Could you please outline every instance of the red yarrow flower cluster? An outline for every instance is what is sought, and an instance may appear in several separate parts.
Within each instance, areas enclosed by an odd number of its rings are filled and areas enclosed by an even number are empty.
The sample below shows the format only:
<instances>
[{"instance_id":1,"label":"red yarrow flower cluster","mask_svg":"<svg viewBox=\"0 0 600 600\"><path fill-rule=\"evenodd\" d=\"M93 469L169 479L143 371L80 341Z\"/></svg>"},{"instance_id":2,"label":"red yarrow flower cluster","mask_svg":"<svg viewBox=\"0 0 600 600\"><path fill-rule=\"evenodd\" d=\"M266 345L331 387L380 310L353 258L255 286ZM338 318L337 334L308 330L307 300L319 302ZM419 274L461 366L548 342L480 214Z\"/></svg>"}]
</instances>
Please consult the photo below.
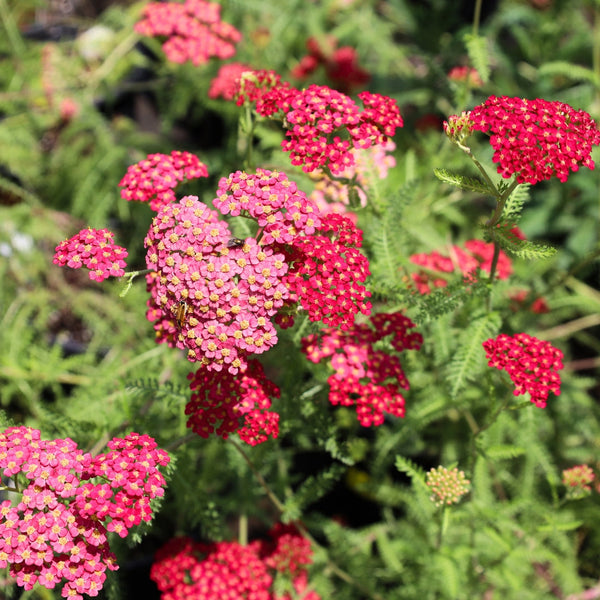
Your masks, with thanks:
<instances>
[{"instance_id":1,"label":"red yarrow flower cluster","mask_svg":"<svg viewBox=\"0 0 600 600\"><path fill-rule=\"evenodd\" d=\"M79 450L70 438L44 441L38 430L25 427L11 427L0 434L0 467L3 477L10 478L16 483L15 491L22 494L20 502L14 507L8 499L0 504L0 568L8 568L18 585L30 591L36 583L50 589L62 584L62 596L82 600L84 594L95 597L103 587L107 570L117 570L115 555L110 552L106 533L111 529L110 512L105 506L111 503L111 487L129 486L125 495L113 497L112 504L123 518L136 509L128 500L132 495L129 489L136 488L135 497L146 501L163 493L164 480L156 468L156 464L167 465L169 458L165 451L155 449L155 441L145 436L131 434L122 440L116 438L110 443L118 450L111 473L116 479L108 483L81 483L97 475L105 455L92 456ZM81 505L86 489L94 499L93 504ZM140 461L135 474L128 467L130 460ZM149 520L151 513L148 508L143 519ZM129 477L121 477L125 471ZM133 524L130 520L127 529Z\"/></svg>"},{"instance_id":2,"label":"red yarrow flower cluster","mask_svg":"<svg viewBox=\"0 0 600 600\"><path fill-rule=\"evenodd\" d=\"M149 202L151 209L157 211L163 206L172 202L176 199L174 189L185 179L189 180L208 176L207 167L194 155L187 152L173 151L170 156L160 153L148 155L146 159L130 166L119 184L121 188L121 197L129 201Z\"/></svg>"},{"instance_id":3,"label":"red yarrow flower cluster","mask_svg":"<svg viewBox=\"0 0 600 600\"><path fill-rule=\"evenodd\" d=\"M241 39L241 34L234 26L220 20L221 5L203 0L187 0L183 3L172 2L162 3L151 2L144 7L143 19L136 24L134 28L139 34L154 37L168 37L162 46L167 58L174 63L182 64L189 60L196 66L204 64L212 57L226 59L235 55L235 46Z\"/></svg>"},{"instance_id":4,"label":"red yarrow flower cluster","mask_svg":"<svg viewBox=\"0 0 600 600\"><path fill-rule=\"evenodd\" d=\"M357 417L360 424L366 427L373 425L378 426L382 424L386 413L402 418L405 413L405 400L400 390L409 390L409 383L402 368L398 356L387 353L374 347L377 342L389 336L392 348L398 353L408 349L418 350L424 341L420 333L408 331L416 326L409 318L399 313L379 313L370 318L372 327L366 324L356 325L344 332L330 328L302 339L302 350L310 361L317 363L329 357L334 373L327 379L330 386L329 400L333 405L356 406Z\"/></svg>"},{"instance_id":5,"label":"red yarrow flower cluster","mask_svg":"<svg viewBox=\"0 0 600 600\"><path fill-rule=\"evenodd\" d=\"M128 255L127 249L114 244L114 234L105 229L86 228L71 238L60 243L56 248L53 263L59 266L67 266L75 269L85 267L89 269L89 278L99 282L111 276L120 277L124 276L125 259Z\"/></svg>"},{"instance_id":6,"label":"red yarrow flower cluster","mask_svg":"<svg viewBox=\"0 0 600 600\"><path fill-rule=\"evenodd\" d=\"M315 37L310 37L307 41L306 46L309 52L306 56L302 57L299 64L291 70L292 76L298 79L305 79L316 71L320 66L324 67L326 75L333 83L335 88L344 93L348 93L354 88L364 86L370 79L370 74L358 65L358 55L355 49L349 46L337 47L338 41L334 36L327 36L322 46Z\"/></svg>"},{"instance_id":7,"label":"red yarrow flower cluster","mask_svg":"<svg viewBox=\"0 0 600 600\"><path fill-rule=\"evenodd\" d=\"M562 483L567 489L568 497L573 499L583 497L590 494L592 490L591 485L595 478L594 471L587 464L581 464L562 471Z\"/></svg>"},{"instance_id":8,"label":"red yarrow flower cluster","mask_svg":"<svg viewBox=\"0 0 600 600\"><path fill-rule=\"evenodd\" d=\"M281 248L291 266L283 281L291 293L290 302L298 302L303 309L307 311L310 321L321 321L325 324L334 327L339 327L343 330L351 329L357 314L369 315L371 310L370 293L363 284L370 273L368 260L359 250L362 244L362 231L356 228L348 217L331 213L322 217L322 222L317 231L321 235L315 235L296 238L289 247Z\"/></svg>"},{"instance_id":9,"label":"red yarrow flower cluster","mask_svg":"<svg viewBox=\"0 0 600 600\"><path fill-rule=\"evenodd\" d=\"M282 145L283 150L290 153L291 162L307 172L326 167L336 174L355 164L351 148L366 148L384 143L395 134L396 129L403 126L403 121L395 101L388 97L364 91L357 95L364 105L362 110L349 96L325 86L312 85L303 91L286 85L274 87L261 95L256 104L256 111L263 116L273 116L280 112L287 129Z\"/></svg>"},{"instance_id":10,"label":"red yarrow flower cluster","mask_svg":"<svg viewBox=\"0 0 600 600\"><path fill-rule=\"evenodd\" d=\"M491 144L495 151L493 161L498 164L497 170L505 179L516 175L517 182L534 184L556 176L562 183L566 181L571 171L576 172L581 165L593 169L595 164L591 157L592 146L600 144L600 133L593 119L585 111L576 110L563 102L491 96L481 105L474 108L469 115L474 130L489 132Z\"/></svg>"},{"instance_id":11,"label":"red yarrow flower cluster","mask_svg":"<svg viewBox=\"0 0 600 600\"><path fill-rule=\"evenodd\" d=\"M225 221L194 196L186 196L179 202L164 206L157 214L145 240L147 267L153 271L146 278L150 293L148 319L154 323L158 342L165 342L187 350L188 359L214 370L226 369L233 374L245 369L247 355L263 353L277 343L277 334L271 319L283 305L290 292L282 281L288 267L283 255L266 246L259 245L253 237L231 245L233 238Z\"/></svg>"},{"instance_id":12,"label":"red yarrow flower cluster","mask_svg":"<svg viewBox=\"0 0 600 600\"><path fill-rule=\"evenodd\" d=\"M274 593L274 573L281 572L289 575L298 594L295 598L302 600L321 600L319 595L307 589L307 572L303 567L312 563L312 552L309 542L290 526L281 526L270 531L271 541L256 540L245 546L235 542L198 543L187 537L174 538L158 551L151 569L150 576L161 592L161 600L180 600L187 597L196 600L212 600L225 597L234 600L291 600L291 595L278 596Z\"/></svg>"},{"instance_id":13,"label":"red yarrow flower cluster","mask_svg":"<svg viewBox=\"0 0 600 600\"><path fill-rule=\"evenodd\" d=\"M490 339L483 343L488 361L488 365L507 372L516 387L513 393L516 396L529 392L532 403L541 408L546 407L549 391L559 396L561 380L558 371L563 368L562 359L564 354L548 342L540 340L525 333L519 333L512 336L501 334L494 339Z\"/></svg>"},{"instance_id":14,"label":"red yarrow flower cluster","mask_svg":"<svg viewBox=\"0 0 600 600\"><path fill-rule=\"evenodd\" d=\"M189 417L187 426L204 439L215 433L225 439L232 433L238 433L241 440L253 446L266 441L269 437L277 438L279 417L277 413L269 410L272 398L279 398L280 390L265 375L261 364L255 358L248 361L246 372L234 376L228 371L212 371L202 368L188 375L192 396L186 407L185 412Z\"/></svg>"},{"instance_id":15,"label":"red yarrow flower cluster","mask_svg":"<svg viewBox=\"0 0 600 600\"><path fill-rule=\"evenodd\" d=\"M494 252L494 244L475 239L466 241L463 248L454 244L448 250L448 255L437 252L415 254L410 256L410 261L426 269L412 274L412 278L420 294L426 294L431 292L432 287L446 287L448 282L445 278L436 276L436 272L449 274L459 270L467 280L472 281L478 270L490 273ZM507 279L512 273L512 260L500 249L496 269L496 277L501 280Z\"/></svg>"}]
</instances>

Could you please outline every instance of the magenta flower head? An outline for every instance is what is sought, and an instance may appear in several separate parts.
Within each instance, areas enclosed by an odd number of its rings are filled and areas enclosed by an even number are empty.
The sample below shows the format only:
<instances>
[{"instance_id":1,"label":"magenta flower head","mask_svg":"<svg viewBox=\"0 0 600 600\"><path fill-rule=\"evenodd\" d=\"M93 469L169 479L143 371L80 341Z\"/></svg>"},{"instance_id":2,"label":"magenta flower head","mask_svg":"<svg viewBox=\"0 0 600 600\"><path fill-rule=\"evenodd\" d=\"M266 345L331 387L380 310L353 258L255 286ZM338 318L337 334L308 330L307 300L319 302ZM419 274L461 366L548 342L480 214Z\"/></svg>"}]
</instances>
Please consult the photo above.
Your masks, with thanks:
<instances>
[{"instance_id":1,"label":"magenta flower head","mask_svg":"<svg viewBox=\"0 0 600 600\"><path fill-rule=\"evenodd\" d=\"M600 144L600 133L593 119L585 111L576 110L563 102L491 96L481 105L474 108L469 115L474 130L489 132L491 144L495 151L493 159L498 165L497 172L507 179L516 174L517 182L534 184L555 176L562 182L566 181L571 171L576 172L581 165L593 169L595 164L591 157L592 146Z\"/></svg>"},{"instance_id":2,"label":"magenta flower head","mask_svg":"<svg viewBox=\"0 0 600 600\"><path fill-rule=\"evenodd\" d=\"M151 210L158 211L164 205L176 200L174 189L185 179L189 180L208 176L207 168L196 156L187 152L173 151L170 156L162 154L151 154L145 159L129 167L119 184L121 188L121 197L129 201L149 202Z\"/></svg>"},{"instance_id":3,"label":"magenta flower head","mask_svg":"<svg viewBox=\"0 0 600 600\"><path fill-rule=\"evenodd\" d=\"M115 531L124 537L131 527L151 518L150 500L163 494L164 479L157 467L169 463L168 453L156 448L155 440L146 436L133 433L122 439L115 438L108 444L110 452L93 457L81 451L72 439L42 440L40 431L26 427L11 427L0 434L0 475L11 479L12 491L22 495L16 507L8 499L0 504L0 568L7 567L19 586L29 590L37 583L49 589L62 585L62 596L79 600L83 600L83 595L96 596L103 587L107 570L117 570L116 559L110 550L107 538L108 531Z\"/></svg>"},{"instance_id":4,"label":"magenta flower head","mask_svg":"<svg viewBox=\"0 0 600 600\"><path fill-rule=\"evenodd\" d=\"M549 392L560 395L560 388L561 380L558 371L563 368L562 360L563 356L562 352L547 341L543 341L524 333L519 333L512 336L501 334L496 339L490 339L483 343L488 361L488 365L507 372L516 387L513 393L516 396L529 392L532 403L541 408L545 408Z\"/></svg>"},{"instance_id":5,"label":"magenta flower head","mask_svg":"<svg viewBox=\"0 0 600 600\"><path fill-rule=\"evenodd\" d=\"M124 275L125 259L128 255L128 251L114 243L114 234L106 229L98 229L86 228L71 238L60 243L56 248L53 263L60 266L66 266L77 269L84 266L90 270L89 278L99 282L111 276L120 277Z\"/></svg>"},{"instance_id":6,"label":"magenta flower head","mask_svg":"<svg viewBox=\"0 0 600 600\"><path fill-rule=\"evenodd\" d=\"M385 412L397 417L403 417L405 413L405 402L401 390L409 390L409 383L402 368L398 356L375 349L376 342L390 335L392 347L398 352L408 349L420 349L423 339L420 333L408 331L416 326L411 320L400 313L380 313L371 317L372 328L367 324L355 325L344 332L337 329L328 328L302 339L302 350L310 361L317 363L329 357L334 373L327 379L330 386L329 399L333 405L356 406L357 417L360 424L366 427L373 425L378 426L384 422Z\"/></svg>"},{"instance_id":7,"label":"magenta flower head","mask_svg":"<svg viewBox=\"0 0 600 600\"><path fill-rule=\"evenodd\" d=\"M220 15L221 6L217 3L212 3L205 0L187 0L183 3L173 2L152 2L146 5L143 12L144 18L135 25L134 30L145 36L167 38L162 47L168 59L172 62L182 64L189 60L196 66L206 64L211 57L226 59L235 55L235 46L241 39L241 33L231 25L221 20Z\"/></svg>"},{"instance_id":8,"label":"magenta flower head","mask_svg":"<svg viewBox=\"0 0 600 600\"><path fill-rule=\"evenodd\" d=\"M283 255L266 246L259 245L254 238L248 238L240 244L231 244L232 235L226 222L219 219L217 212L210 209L194 196L187 196L179 202L163 206L156 216L145 240L147 267L153 271L146 277L150 294L148 317L154 324L158 342L166 342L188 351L188 359L216 370L225 368L233 374L245 369L247 355L264 352L277 343L276 331L270 320L283 305L289 294L282 280L288 268Z\"/></svg>"}]
</instances>

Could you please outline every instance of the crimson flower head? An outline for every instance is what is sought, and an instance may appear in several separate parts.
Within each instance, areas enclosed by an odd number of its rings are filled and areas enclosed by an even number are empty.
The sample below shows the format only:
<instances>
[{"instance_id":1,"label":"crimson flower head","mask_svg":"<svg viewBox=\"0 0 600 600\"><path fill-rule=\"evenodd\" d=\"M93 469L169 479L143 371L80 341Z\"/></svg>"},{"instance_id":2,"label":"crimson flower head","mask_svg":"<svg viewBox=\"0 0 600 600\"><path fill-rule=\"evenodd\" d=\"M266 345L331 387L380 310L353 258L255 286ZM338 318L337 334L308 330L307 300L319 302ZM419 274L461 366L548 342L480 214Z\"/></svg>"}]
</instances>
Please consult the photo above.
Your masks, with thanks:
<instances>
[{"instance_id":1,"label":"crimson flower head","mask_svg":"<svg viewBox=\"0 0 600 600\"><path fill-rule=\"evenodd\" d=\"M374 348L377 342L391 335L391 346L398 352L408 349L420 349L423 339L420 333L408 331L416 326L412 321L400 313L380 313L371 317L372 328L366 324L355 325L344 332L337 329L328 328L302 339L302 350L311 362L317 363L329 357L334 373L327 379L330 387L329 400L333 405L356 406L357 417L360 424L366 427L373 425L378 426L383 423L385 413L402 418L405 414L405 402L401 390L409 390L409 384L397 356Z\"/></svg>"},{"instance_id":2,"label":"crimson flower head","mask_svg":"<svg viewBox=\"0 0 600 600\"><path fill-rule=\"evenodd\" d=\"M366 148L384 143L395 134L396 129L403 126L403 121L395 101L389 97L364 91L357 95L364 105L362 110L349 96L325 86L312 85L303 91L282 84L265 91L256 102L256 111L263 116L272 116L281 113L287 126L286 137L281 144L284 151L289 152L292 165L302 166L303 171L308 172L327 167L336 175L355 164L351 148Z\"/></svg>"},{"instance_id":3,"label":"crimson flower head","mask_svg":"<svg viewBox=\"0 0 600 600\"><path fill-rule=\"evenodd\" d=\"M75 269L85 267L89 269L89 278L99 282L111 276L120 277L124 275L125 259L128 255L127 249L114 244L114 234L106 229L100 229L86 228L71 238L60 243L56 248L53 263L59 266L67 266Z\"/></svg>"},{"instance_id":4,"label":"crimson flower head","mask_svg":"<svg viewBox=\"0 0 600 600\"><path fill-rule=\"evenodd\" d=\"M144 7L143 19L136 24L134 28L140 34L152 37L163 37L167 38L162 47L168 59L172 62L182 64L189 60L196 66L204 64L212 57L227 59L235 54L235 46L241 39L241 33L234 27L228 23L221 21L220 14L221 5L203 0L187 0L183 3L173 2L151 2Z\"/></svg>"},{"instance_id":5,"label":"crimson flower head","mask_svg":"<svg viewBox=\"0 0 600 600\"><path fill-rule=\"evenodd\" d=\"M253 71L252 67L239 62L233 62L221 66L216 76L211 82L207 97L215 99L220 97L228 101L237 99L240 89L240 83L242 74Z\"/></svg>"},{"instance_id":6,"label":"crimson flower head","mask_svg":"<svg viewBox=\"0 0 600 600\"><path fill-rule=\"evenodd\" d=\"M581 165L593 169L595 164L591 157L592 146L600 144L600 133L593 119L585 111L577 110L562 102L491 96L481 105L474 108L469 115L474 130L489 132L491 144L495 151L493 159L498 165L497 172L507 179L516 174L517 182L534 184L555 176L562 182L566 181L571 171L576 172Z\"/></svg>"},{"instance_id":7,"label":"crimson flower head","mask_svg":"<svg viewBox=\"0 0 600 600\"><path fill-rule=\"evenodd\" d=\"M149 155L143 160L129 167L119 184L121 188L121 197L129 201L149 202L151 209L157 211L164 205L174 201L176 197L174 191L177 185L185 179L189 180L208 176L207 167L194 155L187 152L173 151L170 156L158 153Z\"/></svg>"},{"instance_id":8,"label":"crimson flower head","mask_svg":"<svg viewBox=\"0 0 600 600\"><path fill-rule=\"evenodd\" d=\"M496 338L487 340L483 344L488 360L488 365L507 372L515 385L514 396L530 393L532 403L541 408L545 408L549 392L560 395L560 388L561 380L558 371L563 368L562 360L563 355L560 350L552 346L549 342L540 340L525 333L519 333L513 336L501 334Z\"/></svg>"},{"instance_id":9,"label":"crimson flower head","mask_svg":"<svg viewBox=\"0 0 600 600\"><path fill-rule=\"evenodd\" d=\"M243 441L253 446L266 441L270 437L277 438L279 414L268 410L271 406L271 398L279 398L280 390L265 376L261 363L254 359L250 359L244 374L233 375L228 371L209 370L202 367L195 372L188 375L192 392L191 400L186 406L185 412L189 417L187 426L203 438L208 438L213 432L226 440L231 433L237 433Z\"/></svg>"}]
</instances>

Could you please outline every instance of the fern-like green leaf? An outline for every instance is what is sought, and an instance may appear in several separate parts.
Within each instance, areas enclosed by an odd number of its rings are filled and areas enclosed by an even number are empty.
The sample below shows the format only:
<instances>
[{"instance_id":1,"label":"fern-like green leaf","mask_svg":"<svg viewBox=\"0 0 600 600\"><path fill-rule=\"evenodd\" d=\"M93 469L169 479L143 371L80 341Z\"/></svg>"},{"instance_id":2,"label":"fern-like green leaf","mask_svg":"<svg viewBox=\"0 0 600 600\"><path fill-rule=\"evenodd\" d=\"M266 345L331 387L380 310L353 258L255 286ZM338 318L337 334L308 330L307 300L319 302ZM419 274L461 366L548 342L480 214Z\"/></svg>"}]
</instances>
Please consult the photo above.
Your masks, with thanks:
<instances>
[{"instance_id":1,"label":"fern-like green leaf","mask_svg":"<svg viewBox=\"0 0 600 600\"><path fill-rule=\"evenodd\" d=\"M589 82L596 86L600 83L595 72L588 68L565 61L552 61L545 63L539 67L538 74L541 77L549 77L560 76L572 81Z\"/></svg>"},{"instance_id":2,"label":"fern-like green leaf","mask_svg":"<svg viewBox=\"0 0 600 600\"><path fill-rule=\"evenodd\" d=\"M483 369L485 364L485 353L482 347L483 342L496 335L500 327L501 321L500 316L496 313L490 313L481 317L474 319L470 325L460 336L458 344L458 350L447 371L447 379L450 386L450 395L453 400L466 385L468 381L473 381Z\"/></svg>"},{"instance_id":3,"label":"fern-like green leaf","mask_svg":"<svg viewBox=\"0 0 600 600\"><path fill-rule=\"evenodd\" d=\"M463 40L465 44L469 58L474 67L478 72L484 83L485 83L489 80L490 72L490 62L488 50L487 39L484 37L474 35L469 33L464 35Z\"/></svg>"},{"instance_id":4,"label":"fern-like green leaf","mask_svg":"<svg viewBox=\"0 0 600 600\"><path fill-rule=\"evenodd\" d=\"M425 473L422 468L417 465L409 459L400 455L396 455L395 465L399 472L403 472L410 477L414 486L429 493L429 490L426 485L425 480Z\"/></svg>"},{"instance_id":5,"label":"fern-like green leaf","mask_svg":"<svg viewBox=\"0 0 600 600\"><path fill-rule=\"evenodd\" d=\"M510 195L505 204L502 214L502 221L513 225L517 223L520 217L525 202L528 201L530 196L529 192L531 185L526 183L517 186Z\"/></svg>"},{"instance_id":6,"label":"fern-like green leaf","mask_svg":"<svg viewBox=\"0 0 600 600\"><path fill-rule=\"evenodd\" d=\"M485 449L485 454L486 458L502 460L507 459L512 459L525 454L526 450L522 447L511 445L493 445L495 446L490 446Z\"/></svg>"},{"instance_id":7,"label":"fern-like green leaf","mask_svg":"<svg viewBox=\"0 0 600 600\"><path fill-rule=\"evenodd\" d=\"M485 194L493 194L496 192L487 183L476 178L464 176L465 175L450 172L445 169L435 168L434 171L435 176L440 180L451 185L458 187L466 191L470 191Z\"/></svg>"},{"instance_id":8,"label":"fern-like green leaf","mask_svg":"<svg viewBox=\"0 0 600 600\"><path fill-rule=\"evenodd\" d=\"M553 246L544 243L518 239L508 231L496 230L496 237L502 249L511 256L531 260L548 259L555 255L557 251Z\"/></svg>"}]
</instances>

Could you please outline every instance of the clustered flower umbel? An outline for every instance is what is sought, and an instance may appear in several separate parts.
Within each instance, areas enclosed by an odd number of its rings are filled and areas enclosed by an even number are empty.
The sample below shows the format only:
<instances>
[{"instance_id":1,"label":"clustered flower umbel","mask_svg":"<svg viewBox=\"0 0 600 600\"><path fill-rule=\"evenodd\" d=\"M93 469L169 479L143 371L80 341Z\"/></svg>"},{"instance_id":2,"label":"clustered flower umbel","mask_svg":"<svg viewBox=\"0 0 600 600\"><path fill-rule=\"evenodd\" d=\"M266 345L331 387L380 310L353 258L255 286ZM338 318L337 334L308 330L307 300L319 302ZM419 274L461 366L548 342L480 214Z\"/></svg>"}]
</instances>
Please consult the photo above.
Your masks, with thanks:
<instances>
[{"instance_id":1,"label":"clustered flower umbel","mask_svg":"<svg viewBox=\"0 0 600 600\"><path fill-rule=\"evenodd\" d=\"M237 600L291 600L292 596L287 592L279 596L273 589L274 573L282 573L290 576L296 595L292 597L304 600L320 600L320 595L308 589L306 566L312 564L312 552L309 541L300 535L294 526L277 524L270 532L270 540L256 540L245 546L235 542L218 542L207 544L196 542L187 537L174 538L158 550L149 575L161 592L161 600L180 600L186 598L197 600L213 600L217 598L229 598Z\"/></svg>"},{"instance_id":2,"label":"clustered flower umbel","mask_svg":"<svg viewBox=\"0 0 600 600\"><path fill-rule=\"evenodd\" d=\"M430 499L436 506L447 506L458 503L462 497L470 490L470 481L466 479L464 472L455 467L452 470L442 466L429 470L426 475L426 484L432 492Z\"/></svg>"},{"instance_id":3,"label":"clustered flower umbel","mask_svg":"<svg viewBox=\"0 0 600 600\"><path fill-rule=\"evenodd\" d=\"M449 138L463 143L473 130L489 133L491 146L495 149L493 161L498 164L497 170L505 179L516 175L517 182L535 184L555 176L562 182L566 181L571 171L576 172L581 165L593 169L595 164L591 157L592 146L600 144L600 132L591 116L583 110L577 110L562 102L539 99L531 100L520 98L490 96L485 102L459 117L453 116L443 125Z\"/></svg>"},{"instance_id":4,"label":"clustered flower umbel","mask_svg":"<svg viewBox=\"0 0 600 600\"><path fill-rule=\"evenodd\" d=\"M419 293L424 294L430 293L432 287L446 287L448 282L442 277L436 277L436 272L449 274L459 270L468 280L472 280L478 269L490 273L494 252L494 244L475 239L466 241L463 247L456 245L451 246L448 250L448 255L435 251L428 253L420 253L411 255L409 261L426 269L416 273L412 273L412 278ZM507 279L512 274L512 263L510 258L500 249L496 267L496 277L501 280Z\"/></svg>"},{"instance_id":5,"label":"clustered flower umbel","mask_svg":"<svg viewBox=\"0 0 600 600\"><path fill-rule=\"evenodd\" d=\"M405 413L405 402L400 389L409 390L409 384L398 357L375 348L376 343L389 336L392 348L398 353L408 349L419 350L423 341L422 334L408 331L416 326L409 318L399 313L378 313L370 318L372 327L366 324L355 325L344 332L336 329L328 328L302 339L302 350L310 361L317 363L328 357L334 373L327 379L330 387L329 400L333 405L356 406L357 417L360 424L366 427L373 425L377 426L382 424L386 413L398 417L403 417Z\"/></svg>"},{"instance_id":6,"label":"clustered flower umbel","mask_svg":"<svg viewBox=\"0 0 600 600\"><path fill-rule=\"evenodd\" d=\"M592 490L591 485L596 477L591 467L585 464L581 464L562 471L562 483L567 489L567 496L572 499L580 498L588 495Z\"/></svg>"},{"instance_id":7,"label":"clustered flower umbel","mask_svg":"<svg viewBox=\"0 0 600 600\"><path fill-rule=\"evenodd\" d=\"M221 7L218 3L213 3L202 0L187 0L183 3L173 2L151 2L144 7L143 19L134 26L135 31L148 37L167 37L162 47L168 59L172 62L182 64L189 60L196 66L203 65L212 57L227 59L235 54L235 46L241 39L241 33L234 27L228 23L221 21L220 13Z\"/></svg>"},{"instance_id":8,"label":"clustered flower umbel","mask_svg":"<svg viewBox=\"0 0 600 600\"><path fill-rule=\"evenodd\" d=\"M363 149L386 143L404 123L395 100L386 96L364 91L357 95L363 105L362 110L349 96L325 86L312 85L301 91L282 81L275 72L261 71L254 77L242 78L238 102L254 102L257 114L266 117L279 117L283 119L286 133L281 145L284 151L289 152L291 163L302 168L306 173L327 167L333 174L339 174L356 163L351 149Z\"/></svg>"},{"instance_id":9,"label":"clustered flower umbel","mask_svg":"<svg viewBox=\"0 0 600 600\"><path fill-rule=\"evenodd\" d=\"M207 167L194 155L188 152L174 151L167 155L159 153L148 155L146 159L128 167L126 174L119 183L122 198L129 201L149 202L151 210L157 211L163 206L176 200L174 189L185 179L189 180L208 176Z\"/></svg>"},{"instance_id":10,"label":"clustered flower umbel","mask_svg":"<svg viewBox=\"0 0 600 600\"><path fill-rule=\"evenodd\" d=\"M529 393L533 403L540 408L545 408L550 391L559 396L561 380L558 371L563 368L562 359L564 354L548 342L540 340L525 333L518 333L513 336L501 334L494 339L487 340L483 344L488 361L488 365L507 372L516 387L513 393L516 396Z\"/></svg>"},{"instance_id":11,"label":"clustered flower umbel","mask_svg":"<svg viewBox=\"0 0 600 600\"><path fill-rule=\"evenodd\" d=\"M188 375L192 396L186 407L185 412L189 417L187 426L204 439L215 433L225 439L232 433L237 432L241 440L253 446L266 441L269 436L277 439L279 431L279 414L269 410L271 406L271 398L279 398L280 389L265 376L261 363L254 359L249 359L245 373L234 375L227 371L214 371L202 367L195 372Z\"/></svg>"},{"instance_id":12,"label":"clustered flower umbel","mask_svg":"<svg viewBox=\"0 0 600 600\"><path fill-rule=\"evenodd\" d=\"M11 427L0 434L0 469L4 478L9 478L17 485L23 483L21 500L14 507L9 499L0 504L0 568L7 568L20 586L30 591L36 582L50 590L63 583L62 596L76 600L83 600L82 594L96 596L102 588L106 577L105 571L119 569L107 541L107 531L114 531L124 538L132 526L151 519L150 500L163 495L165 481L157 466L167 466L169 458L166 452L157 448L154 440L148 436L132 433L122 439L115 438L108 445L110 452L93 457L80 451L72 439L42 440L40 431L26 427Z\"/></svg>"},{"instance_id":13,"label":"clustered flower umbel","mask_svg":"<svg viewBox=\"0 0 600 600\"><path fill-rule=\"evenodd\" d=\"M128 255L127 249L114 244L114 234L106 229L98 229L88 228L82 230L71 238L60 243L56 248L53 263L59 266L67 266L75 269L85 267L89 269L89 278L96 281L102 281L110 276L120 277L124 276L125 259Z\"/></svg>"}]
</instances>

